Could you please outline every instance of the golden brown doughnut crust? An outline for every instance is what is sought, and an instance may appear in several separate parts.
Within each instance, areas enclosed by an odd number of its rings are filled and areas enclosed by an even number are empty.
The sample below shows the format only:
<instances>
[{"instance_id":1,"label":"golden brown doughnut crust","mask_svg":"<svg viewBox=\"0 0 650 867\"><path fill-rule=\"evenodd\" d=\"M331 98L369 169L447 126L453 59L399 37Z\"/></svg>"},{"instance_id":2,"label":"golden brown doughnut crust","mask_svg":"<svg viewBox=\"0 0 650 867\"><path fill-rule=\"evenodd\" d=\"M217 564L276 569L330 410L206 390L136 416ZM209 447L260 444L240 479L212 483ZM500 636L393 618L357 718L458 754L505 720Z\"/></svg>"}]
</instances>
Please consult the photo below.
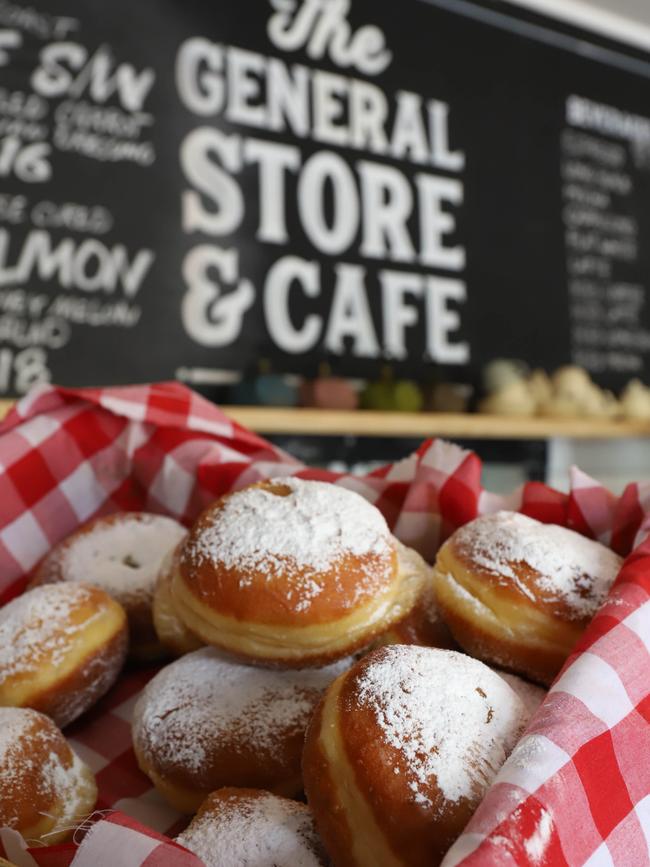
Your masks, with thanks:
<instances>
[{"instance_id":1,"label":"golden brown doughnut crust","mask_svg":"<svg viewBox=\"0 0 650 867\"><path fill-rule=\"evenodd\" d=\"M66 677L35 694L24 705L47 714L55 721L60 728L64 728L97 703L116 681L123 666L127 651L127 636L125 630L120 630L93 653L88 655L84 661Z\"/></svg>"},{"instance_id":2,"label":"golden brown doughnut crust","mask_svg":"<svg viewBox=\"0 0 650 867\"><path fill-rule=\"evenodd\" d=\"M117 678L127 654L127 634L126 617L120 605L99 588L78 584L58 584L37 587L12 601L0 611L0 706L30 707L47 714L62 728L78 717L108 691Z\"/></svg>"},{"instance_id":3,"label":"golden brown doughnut crust","mask_svg":"<svg viewBox=\"0 0 650 867\"><path fill-rule=\"evenodd\" d=\"M180 656L198 649L205 644L190 631L179 617L174 606L171 590L171 580L178 570L182 542L167 556L163 562L154 594L152 611L154 626L158 639L165 649L175 656Z\"/></svg>"},{"instance_id":4,"label":"golden brown doughnut crust","mask_svg":"<svg viewBox=\"0 0 650 867\"><path fill-rule=\"evenodd\" d=\"M456 531L439 550L435 566L435 583L438 606L456 641L470 654L548 686L553 680L615 579L622 560L601 545L563 528L539 523L516 513L501 512L479 518ZM510 550L529 552L536 565L507 556ZM564 573L561 580L556 578L561 569Z\"/></svg>"},{"instance_id":5,"label":"golden brown doughnut crust","mask_svg":"<svg viewBox=\"0 0 650 867\"><path fill-rule=\"evenodd\" d=\"M268 789L278 795L295 796L302 790L301 757L305 730L313 709L325 688L348 665L347 661L321 670L295 671L272 671L246 666L222 656L212 648L204 648L182 657L161 671L146 687L135 708L133 719L133 744L139 765L173 806L184 812L194 813L208 793L222 786L239 786Z\"/></svg>"},{"instance_id":6,"label":"golden brown doughnut crust","mask_svg":"<svg viewBox=\"0 0 650 867\"><path fill-rule=\"evenodd\" d=\"M437 865L476 809L490 780L516 741L524 723L524 708L512 690L485 666L460 654L442 650L392 645L375 650L334 682L323 698L308 728L303 757L304 788L319 832L336 867L432 867ZM439 716L429 716L426 706L414 726L401 707L380 706L361 700L369 670L404 656L403 672L418 672L421 658L442 665L442 677L454 682L460 670L468 688L454 696L456 703L449 715L444 707ZM473 715L485 713L465 745L459 735L466 776L460 785L453 777L453 761L447 771L452 783L428 772L421 777L408 750L413 734L424 721L439 744L465 726L464 705L474 702ZM423 692L414 701L435 705L436 697L428 695L427 669L423 670ZM397 742L383 730L380 718L397 726ZM490 704L502 699L508 708ZM396 686L387 679L387 689Z\"/></svg>"},{"instance_id":7,"label":"golden brown doughnut crust","mask_svg":"<svg viewBox=\"0 0 650 867\"><path fill-rule=\"evenodd\" d=\"M153 624L152 607L156 570L152 570L152 560L156 561L156 547L151 541L160 537L161 557L185 530L170 518L143 512L125 512L97 518L85 524L58 544L41 560L31 577L28 589L45 584L72 581L93 584L111 595L125 610L128 619L130 655L141 660L158 659L163 653ZM98 547L106 549L103 557L89 558L87 552L84 564L87 568L82 570L72 565L81 545L88 545L93 537L98 540ZM82 579L77 576L80 571L84 572Z\"/></svg>"},{"instance_id":8,"label":"golden brown doughnut crust","mask_svg":"<svg viewBox=\"0 0 650 867\"><path fill-rule=\"evenodd\" d=\"M537 683L550 686L581 634L573 625L565 624L561 628L547 631L546 625L535 611L533 615L537 621L534 626L529 626L520 611L521 621L525 624L516 637L503 630L502 622L493 620L494 614L488 607L478 615L471 613L469 617L462 606L467 603L464 597L459 600L455 598L458 592L457 586L451 583L447 574L438 584L439 604L446 622L454 638L463 650L477 658L528 678ZM526 634L530 643L526 643Z\"/></svg>"},{"instance_id":9,"label":"golden brown doughnut crust","mask_svg":"<svg viewBox=\"0 0 650 867\"><path fill-rule=\"evenodd\" d=\"M433 619L429 616L427 603L417 604L409 615L395 624L377 640L376 646L387 644L408 644L449 649L458 649L459 645L454 639L451 632L441 618Z\"/></svg>"},{"instance_id":10,"label":"golden brown doughnut crust","mask_svg":"<svg viewBox=\"0 0 650 867\"><path fill-rule=\"evenodd\" d=\"M219 526L220 514L230 503L243 498L251 491L266 492L270 497L291 497L294 492L290 486L301 480L270 480L224 496L206 509L192 528L188 538L182 548L180 572L185 587L207 607L222 615L245 621L274 626L307 626L328 623L354 611L390 586L397 572L397 554L386 529L386 545L378 552L363 554L341 551L339 558L327 569L322 570L296 564L288 557L275 559L276 575L269 571L269 562L261 555L258 569L242 558L241 565L227 566L217 549L206 557L206 545L203 540L210 537L212 528ZM319 581L321 592L308 599L308 606L297 593L292 597L286 586L309 589L313 581ZM301 483L330 489L334 495L342 493L333 486L322 483Z\"/></svg>"},{"instance_id":11,"label":"golden brown doughnut crust","mask_svg":"<svg viewBox=\"0 0 650 867\"><path fill-rule=\"evenodd\" d=\"M408 566L403 568L398 554L398 573L388 593L381 594L354 612L331 623L293 627L286 625L282 628L219 615L205 606L187 590L180 575L176 572L171 581L171 596L172 606L190 631L201 638L205 643L219 648L251 664L282 668L322 667L367 646L393 623L407 617L420 596L422 585L428 576Z\"/></svg>"},{"instance_id":12,"label":"golden brown doughnut crust","mask_svg":"<svg viewBox=\"0 0 650 867\"><path fill-rule=\"evenodd\" d=\"M427 566L416 568L390 533L380 513L359 496L328 484L291 479L261 483L220 499L202 515L182 547L179 567L171 581L172 604L183 623L206 643L255 663L280 667L321 666L361 648L411 611L429 574ZM296 551L307 562L301 565L284 551Z\"/></svg>"},{"instance_id":13,"label":"golden brown doughnut crust","mask_svg":"<svg viewBox=\"0 0 650 867\"><path fill-rule=\"evenodd\" d=\"M422 590L417 602L406 616L393 624L389 630L383 634L373 643L373 647L389 644L409 644L450 649L459 649L449 629L441 617L436 601L433 571L417 552L397 542L400 558L411 563L414 569L421 569L425 578Z\"/></svg>"},{"instance_id":14,"label":"golden brown doughnut crust","mask_svg":"<svg viewBox=\"0 0 650 867\"><path fill-rule=\"evenodd\" d=\"M319 703L309 726L302 759L303 776L308 803L315 818L317 828L333 864L339 867L358 867L353 855L353 829L340 799L338 786L335 776L336 769L326 753L320 736L323 726L324 697ZM318 817L326 817L324 821Z\"/></svg>"},{"instance_id":15,"label":"golden brown doughnut crust","mask_svg":"<svg viewBox=\"0 0 650 867\"><path fill-rule=\"evenodd\" d=\"M223 618L208 612L189 596L179 579L172 580L172 604L187 627L207 644L222 649L233 656L251 664L272 668L296 668L321 667L343 658L367 646L395 620L403 616L410 610L418 595L417 579L407 582L396 581L393 593L386 598L380 597L354 614L330 624L307 627L276 627L262 626L231 618Z\"/></svg>"},{"instance_id":16,"label":"golden brown doughnut crust","mask_svg":"<svg viewBox=\"0 0 650 867\"><path fill-rule=\"evenodd\" d=\"M440 816L437 803L434 808L423 809L405 797L403 781L409 765L397 750L378 748L373 711L360 709L350 699L356 688L355 679L343 676L337 693L335 685L320 704L308 730L303 757L303 774L308 802L327 850L337 867L367 867L376 862L391 867L435 867L474 813L476 805L465 798ZM325 750L322 737L316 735L335 721L343 753L335 764ZM361 826L365 828L364 842L374 839L376 848L367 861L355 857L354 841ZM341 782L349 791L351 804L341 803ZM325 706L335 696L336 710ZM348 765L345 779L340 773L343 764ZM359 812L350 811L353 802Z\"/></svg>"},{"instance_id":17,"label":"golden brown doughnut crust","mask_svg":"<svg viewBox=\"0 0 650 867\"><path fill-rule=\"evenodd\" d=\"M96 802L97 788L92 773L73 753L62 734L48 717L30 709L14 708L0 708L0 827L5 826L18 830L27 840L37 839L50 846L71 836L74 825L92 810Z\"/></svg>"}]
</instances>

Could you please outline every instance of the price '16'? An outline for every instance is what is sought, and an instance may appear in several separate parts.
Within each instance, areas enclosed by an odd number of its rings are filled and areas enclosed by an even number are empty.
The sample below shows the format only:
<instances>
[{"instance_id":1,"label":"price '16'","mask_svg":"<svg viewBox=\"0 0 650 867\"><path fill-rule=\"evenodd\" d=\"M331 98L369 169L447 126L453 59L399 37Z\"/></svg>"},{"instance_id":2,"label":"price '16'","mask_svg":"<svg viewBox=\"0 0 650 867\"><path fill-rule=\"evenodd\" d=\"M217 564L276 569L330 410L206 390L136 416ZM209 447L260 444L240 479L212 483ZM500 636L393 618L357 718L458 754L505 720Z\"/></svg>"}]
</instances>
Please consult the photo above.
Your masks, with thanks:
<instances>
[{"instance_id":1,"label":"price '16'","mask_svg":"<svg viewBox=\"0 0 650 867\"><path fill-rule=\"evenodd\" d=\"M0 177L6 177L13 174L21 181L28 183L36 183L48 181L52 174L51 164L48 158L51 152L51 146L45 142L36 142L25 144L16 136L9 136L0 140Z\"/></svg>"}]
</instances>

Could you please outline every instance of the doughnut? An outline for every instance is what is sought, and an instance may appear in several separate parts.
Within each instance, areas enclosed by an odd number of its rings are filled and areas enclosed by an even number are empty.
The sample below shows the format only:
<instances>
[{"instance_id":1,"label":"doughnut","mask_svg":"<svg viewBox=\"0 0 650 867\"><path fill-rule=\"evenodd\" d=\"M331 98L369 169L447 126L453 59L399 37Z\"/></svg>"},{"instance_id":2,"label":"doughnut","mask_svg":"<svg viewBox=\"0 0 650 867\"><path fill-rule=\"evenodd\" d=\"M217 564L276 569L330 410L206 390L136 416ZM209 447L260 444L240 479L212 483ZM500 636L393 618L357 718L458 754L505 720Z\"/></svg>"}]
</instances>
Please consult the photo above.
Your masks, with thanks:
<instances>
[{"instance_id":1,"label":"doughnut","mask_svg":"<svg viewBox=\"0 0 650 867\"><path fill-rule=\"evenodd\" d=\"M330 685L308 727L303 760L305 792L318 831L333 862L339 867L435 867L465 826L526 725L523 704L505 681L482 663L455 651L404 645L390 645L373 651Z\"/></svg>"},{"instance_id":2,"label":"doughnut","mask_svg":"<svg viewBox=\"0 0 650 867\"><path fill-rule=\"evenodd\" d=\"M500 675L518 696L522 702L526 710L527 724L537 711L546 697L547 691L540 687L525 680L517 675L511 673L493 669L496 673Z\"/></svg>"},{"instance_id":3,"label":"doughnut","mask_svg":"<svg viewBox=\"0 0 650 867\"><path fill-rule=\"evenodd\" d=\"M47 716L31 709L4 707L0 709L0 827L8 827L17 831L27 840L49 845L60 842L70 836L78 823L93 810L97 797L97 787L92 772L73 752L61 732Z\"/></svg>"},{"instance_id":4,"label":"doughnut","mask_svg":"<svg viewBox=\"0 0 650 867\"><path fill-rule=\"evenodd\" d=\"M207 509L193 527L182 549L179 568L171 580L172 601L182 622L203 641L256 663L281 667L301 667L326 664L366 645L412 609L427 576L402 566L398 549L381 513L358 494L328 483L282 478L259 483L223 497Z\"/></svg>"},{"instance_id":5,"label":"doughnut","mask_svg":"<svg viewBox=\"0 0 650 867\"><path fill-rule=\"evenodd\" d=\"M99 588L81 584L53 584L35 588L16 598L0 610L0 706L29 707L47 714L62 729L92 706L114 683L123 665L127 650L126 616L120 605Z\"/></svg>"},{"instance_id":6,"label":"doughnut","mask_svg":"<svg viewBox=\"0 0 650 867\"><path fill-rule=\"evenodd\" d=\"M310 717L324 690L351 662L340 662L323 669L280 671L248 666L227 658L213 648L203 648L180 658L159 672L145 688L135 707L132 732L135 753L140 767L166 799L180 812L193 813L210 792L223 786L238 786L268 789L278 794L292 796L302 790L301 757L304 735Z\"/></svg>"},{"instance_id":7,"label":"doughnut","mask_svg":"<svg viewBox=\"0 0 650 867\"><path fill-rule=\"evenodd\" d=\"M161 648L153 625L152 606L154 590L163 558L186 534L185 528L171 518L147 513L134 512L130 513L118 513L89 522L58 544L39 564L30 580L30 587L59 582L87 583L99 587L120 603L128 614L130 654L139 659L153 659L161 656Z\"/></svg>"},{"instance_id":8,"label":"doughnut","mask_svg":"<svg viewBox=\"0 0 650 867\"><path fill-rule=\"evenodd\" d=\"M154 627L158 638L162 646L172 655L179 656L193 651L201 647L205 644L189 630L178 616L176 612L171 594L171 580L178 567L182 543L179 543L174 550L168 553L163 561L154 593L152 610Z\"/></svg>"},{"instance_id":9,"label":"doughnut","mask_svg":"<svg viewBox=\"0 0 650 867\"><path fill-rule=\"evenodd\" d=\"M620 569L622 559L603 545L566 528L542 523L521 514L503 511L478 518L457 530L439 550L435 566L436 597L442 615L459 645L473 656L548 686L553 680L578 639L605 598Z\"/></svg>"},{"instance_id":10,"label":"doughnut","mask_svg":"<svg viewBox=\"0 0 650 867\"><path fill-rule=\"evenodd\" d=\"M202 859L206 867L317 867L325 867L327 859L314 829L310 810L303 804L262 790L245 788L222 788L209 795L186 830L177 837L175 841Z\"/></svg>"},{"instance_id":11,"label":"doughnut","mask_svg":"<svg viewBox=\"0 0 650 867\"><path fill-rule=\"evenodd\" d=\"M403 618L391 626L389 630L378 638L372 646L382 646L388 644L410 644L451 649L457 649L457 645L439 613L435 597L435 590L432 570L418 553L397 542L397 546L405 568L410 567L428 576L416 603L410 612Z\"/></svg>"}]
</instances>

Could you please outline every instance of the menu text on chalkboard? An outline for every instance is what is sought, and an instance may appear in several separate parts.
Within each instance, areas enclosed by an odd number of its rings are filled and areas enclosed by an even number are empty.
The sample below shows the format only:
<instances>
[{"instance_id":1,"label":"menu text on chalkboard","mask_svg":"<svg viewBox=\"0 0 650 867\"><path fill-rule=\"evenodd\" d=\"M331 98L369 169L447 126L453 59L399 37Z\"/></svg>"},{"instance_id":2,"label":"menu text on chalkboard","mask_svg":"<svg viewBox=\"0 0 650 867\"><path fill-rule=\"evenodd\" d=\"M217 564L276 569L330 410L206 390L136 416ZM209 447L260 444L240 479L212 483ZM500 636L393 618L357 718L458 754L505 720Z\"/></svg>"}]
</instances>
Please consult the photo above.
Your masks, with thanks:
<instances>
[{"instance_id":1,"label":"menu text on chalkboard","mask_svg":"<svg viewBox=\"0 0 650 867\"><path fill-rule=\"evenodd\" d=\"M508 355L548 369L571 362L583 365L602 384L616 388L633 376L650 379L650 61L638 52L500 3L409 0L399 5L358 0L241 0L237 3L75 0L0 0L0 394L19 395L38 382L90 385L178 378L197 384L234 379L266 358L277 371L313 375L323 360L343 376L374 377L385 364L418 380L437 375L473 382L487 360Z\"/></svg>"}]
</instances>

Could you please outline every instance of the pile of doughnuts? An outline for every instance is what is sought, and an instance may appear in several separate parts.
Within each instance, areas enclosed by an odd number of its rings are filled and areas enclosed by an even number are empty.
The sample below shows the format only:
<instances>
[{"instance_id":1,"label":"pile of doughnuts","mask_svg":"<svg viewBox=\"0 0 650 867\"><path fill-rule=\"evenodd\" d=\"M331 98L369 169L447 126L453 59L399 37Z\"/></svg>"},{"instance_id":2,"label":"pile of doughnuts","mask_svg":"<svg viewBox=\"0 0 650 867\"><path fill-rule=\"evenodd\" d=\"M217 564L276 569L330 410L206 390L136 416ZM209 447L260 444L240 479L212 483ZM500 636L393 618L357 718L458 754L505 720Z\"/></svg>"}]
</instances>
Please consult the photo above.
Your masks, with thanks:
<instances>
[{"instance_id":1,"label":"pile of doughnuts","mask_svg":"<svg viewBox=\"0 0 650 867\"><path fill-rule=\"evenodd\" d=\"M32 589L0 611L0 698L1 714L28 714L24 721L7 721L27 740L44 720L66 771L47 774L11 808L1 792L23 789L11 749L0 740L0 822L48 841L93 803L92 775L65 751L65 741L46 714L62 727L87 708L115 677L130 645L134 658L177 657L154 676L137 700L132 721L133 746L140 767L170 805L193 819L176 841L197 854L207 865L375 867L428 867L439 864L476 809L586 625L604 599L620 567L620 558L603 546L568 530L505 511L481 517L457 530L441 548L433 568L394 538L381 512L351 489L284 476L246 487L212 502L188 531L154 516L123 515L94 522L60 544L34 572ZM34 817L46 811L53 823L43 828ZM37 804L59 802L69 806L45 809ZM58 629L44 610L57 612Z\"/></svg>"},{"instance_id":2,"label":"pile of doughnuts","mask_svg":"<svg viewBox=\"0 0 650 867\"><path fill-rule=\"evenodd\" d=\"M74 755L61 731L92 707L115 683L128 657L132 659L162 658L166 653L153 628L152 606L154 590L163 563L187 530L169 517L139 513L126 513L96 519L62 541L36 566L25 592L0 609L0 826L12 827L29 840L50 845L66 838L95 806L97 790L92 772Z\"/></svg>"}]
</instances>

